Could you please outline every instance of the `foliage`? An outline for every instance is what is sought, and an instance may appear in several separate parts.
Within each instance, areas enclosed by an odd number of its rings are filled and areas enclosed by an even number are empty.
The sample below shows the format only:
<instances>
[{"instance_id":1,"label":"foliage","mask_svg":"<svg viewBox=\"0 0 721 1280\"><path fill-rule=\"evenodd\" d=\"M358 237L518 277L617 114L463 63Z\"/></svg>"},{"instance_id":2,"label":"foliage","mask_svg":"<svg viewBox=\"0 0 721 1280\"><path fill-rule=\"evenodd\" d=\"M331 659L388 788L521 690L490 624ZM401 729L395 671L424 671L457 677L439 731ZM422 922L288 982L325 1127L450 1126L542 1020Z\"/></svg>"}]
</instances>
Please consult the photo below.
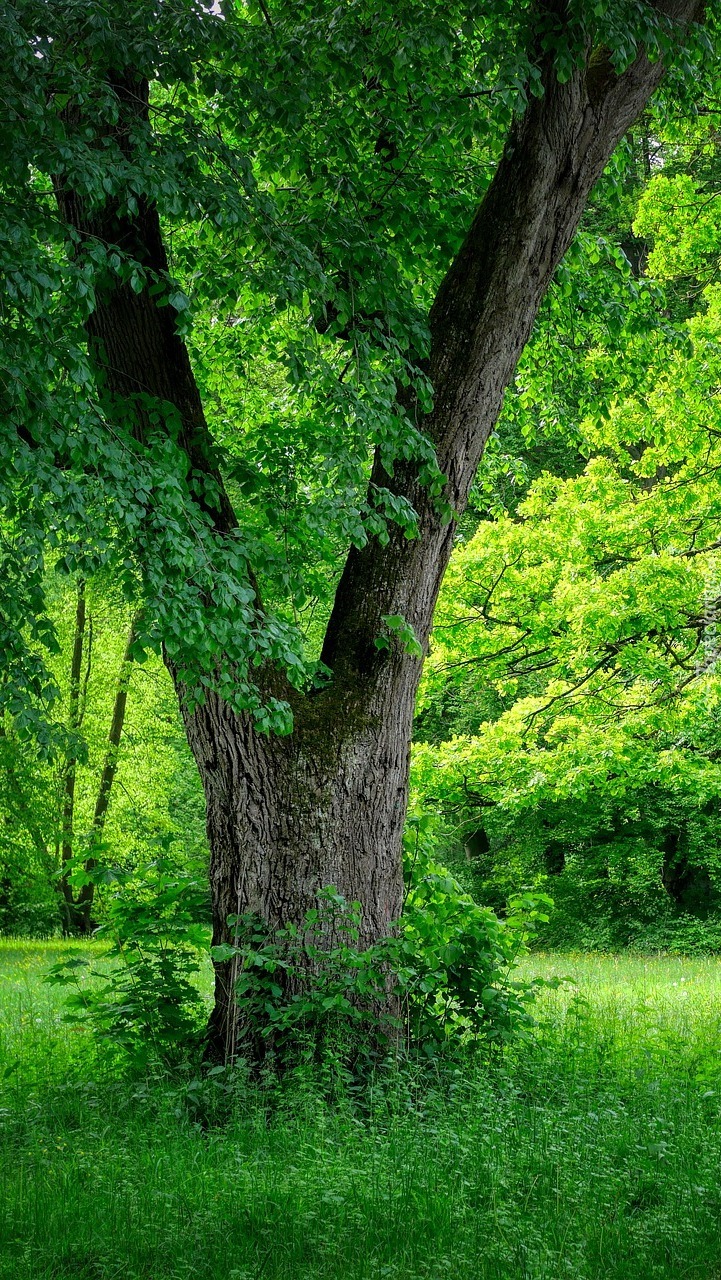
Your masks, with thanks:
<instances>
[{"instance_id":1,"label":"foliage","mask_svg":"<svg viewBox=\"0 0 721 1280\"><path fill-rule=\"evenodd\" d=\"M283 699L259 697L256 667L272 660L300 687L316 678L320 633L344 553L396 522L413 533L415 513L382 485L366 489L373 448L390 474L395 460L414 458L436 493L443 484L431 445L396 401L396 387L414 385L422 408L431 396L423 370L429 303L487 185L512 119L541 85L535 45L554 55L558 76L566 80L589 41L608 48L618 70L632 63L641 45L672 63L668 84L675 103L712 77L714 20L677 50L664 17L648 5L571 4L564 25L526 3L332 3L253 5L139 1L111 10L94 0L11 0L0 62L5 146L0 174L1 207L3 440L0 453L4 671L0 703L51 754L59 731L49 712L57 689L46 659L57 645L47 607L48 569L83 576L110 574L127 598L145 605L138 645L177 659L196 698L214 684L238 707L249 707L263 730L289 730L289 708ZM144 405L153 426L142 438L96 380L84 327L99 300L122 287L171 309L191 352L220 469L239 517L231 537L218 537L207 514L215 499L212 479L194 474L178 441L178 417L163 404ZM151 272L120 234L116 244L82 236L58 217L55 192L73 189L92 211L111 206L120 219L157 207L170 254L169 271ZM114 77L144 77L151 87L148 119L130 113Z\"/></svg>"},{"instance_id":2,"label":"foliage","mask_svg":"<svg viewBox=\"0 0 721 1280\"><path fill-rule=\"evenodd\" d=\"M487 907L479 906L450 873L429 855L427 821L417 816L410 822L411 853L406 855L406 896L398 939L391 942L390 957L404 1011L406 1041L427 1054L464 1036L502 1045L522 1033L534 1022L528 1007L534 997L534 985L517 979L516 966L539 926L547 921L552 902L545 894L525 892L512 895L503 920Z\"/></svg>"},{"instance_id":3,"label":"foliage","mask_svg":"<svg viewBox=\"0 0 721 1280\"><path fill-rule=\"evenodd\" d=\"M145 1073L152 1068L178 1066L197 1054L204 1025L204 1005L195 983L207 937L207 929L199 920L204 900L201 886L160 861L128 875L97 865L92 873L97 883L104 886L104 920L95 933L100 942L107 944L100 965L76 954L58 961L51 969L46 980L66 988L67 1020L74 1025L89 1025L111 1060L118 1059L136 1073Z\"/></svg>"},{"instance_id":4,"label":"foliage","mask_svg":"<svg viewBox=\"0 0 721 1280\"><path fill-rule=\"evenodd\" d=\"M234 1079L230 1106L210 1107L202 1118L187 1104L186 1082L97 1079L90 1033L60 1020L63 990L42 983L40 976L61 945L0 942L0 1275L3 1280L65 1280L84 1271L101 1280L119 1275L168 1280L191 1274L197 1280L237 1280L262 1268L267 1280L291 1280L310 1272L314 1280L365 1280L376 1274L406 1280L451 1275L456 1280L535 1280L568 1275L577 1280L707 1280L721 1265L718 1171L721 1149L718 1013L721 973L719 961L647 960L625 956L534 956L523 965L526 976L572 977L576 984L540 993L540 1029L490 1066L483 1056L378 1074L361 1098L352 1090L329 1097L307 1065L281 1079L251 1081L240 1071Z\"/></svg>"},{"instance_id":5,"label":"foliage","mask_svg":"<svg viewBox=\"0 0 721 1280\"><path fill-rule=\"evenodd\" d=\"M87 631L82 682L82 716L78 731L68 736L51 761L33 751L7 715L0 742L0 933L47 936L66 926L59 889L65 772L69 756L76 759L71 847L78 857L89 850L99 783L107 750L108 731L130 617L110 583L98 581L87 588ZM163 663L151 654L145 662L134 664L111 801L103 834L104 857L127 873L161 854L181 872L204 875L207 863L202 790L179 717L176 698ZM74 601L66 580L47 584L59 652L49 663L59 694L55 715L68 723L69 673L73 642Z\"/></svg>"},{"instance_id":6,"label":"foliage","mask_svg":"<svg viewBox=\"0 0 721 1280\"><path fill-rule=\"evenodd\" d=\"M395 379L416 377L413 353L425 348L423 302L458 236L445 199L453 171L456 210L474 203L515 102L522 96L524 52L511 40L519 21L502 13L500 27L436 6L417 13L413 5L341 11L329 5L281 6L271 26L242 5L218 14L189 2L162 9L142 2L112 16L103 5L19 0L10 7L2 67L5 116L12 135L2 176L6 301L3 369L13 395L2 491L8 529L7 673L2 702L17 711L34 695L52 696L40 655L54 640L44 618L44 573L47 562L87 576L109 569L127 595L145 597L147 625L140 644L179 653L210 680L220 660L234 663L234 696L256 708L262 724L284 727L282 707L260 708L253 694L252 665L269 657L282 661L297 682L308 674L292 623L310 596L327 595L338 547L384 530L386 517L410 521L413 515L380 489L371 507L365 500L369 446L377 442L390 457L419 455L433 472L430 447L394 406ZM142 445L105 402L84 348L83 324L102 291L122 281L175 310L182 333L189 334L214 434L242 519L235 539L215 538L161 405L157 411L157 432ZM58 221L52 188L67 181L98 207L110 197L132 214L144 199L157 204L172 245L173 275L153 280L123 244L80 246ZM132 155L113 134L121 108L107 76L110 67L147 76L152 84L151 120L134 126ZM271 605L260 619L248 577L249 560ZM491 74L498 98L495 114L475 89ZM421 252L428 282L412 265ZM89 103L86 117L67 108ZM410 92L414 110L398 105ZM421 200L427 217L413 217Z\"/></svg>"},{"instance_id":7,"label":"foliage","mask_svg":"<svg viewBox=\"0 0 721 1280\"><path fill-rule=\"evenodd\" d=\"M237 1043L227 1050L258 1057L257 1044L287 1063L305 1055L316 1061L333 1054L368 1069L369 1062L393 1048L430 1057L440 1049L480 1039L489 1044L506 1044L533 1024L528 1006L534 996L534 984L516 981L512 973L537 925L547 919L548 897L527 893L515 896L503 921L488 908L478 906L447 871L433 862L418 842L423 820L415 825L414 857L408 865L407 895L397 934L364 949L359 947L361 920L359 903L348 904L332 886L319 892L317 907L307 911L300 927L290 925L272 932L253 912L229 919L234 941L211 948L214 961L232 964L230 980L234 984L239 1031Z\"/></svg>"},{"instance_id":8,"label":"foliage","mask_svg":"<svg viewBox=\"0 0 721 1280\"><path fill-rule=\"evenodd\" d=\"M199 794L155 654L180 662L193 698L213 684L268 731L290 728L289 705L256 689L258 667L277 664L297 687L321 680L320 640L344 554L399 522L412 537L415 513L381 486L367 492L373 450L391 475L395 461L414 458L437 497L442 482L430 444L399 406L397 389L412 386L423 409L431 396L424 373L429 305L493 172L511 121L540 87L536 49L553 52L559 79L567 79L589 41L606 47L617 70L630 65L642 44L671 63L665 87L631 137L620 145L545 301L461 531L465 540L450 587L460 606L472 602L460 579L505 565L505 551L525 556L525 586L506 569L503 590L556 593L527 640L553 630L555 674L571 683L593 660L656 661L650 678L664 682L664 643L689 660L688 613L706 563L684 555L695 507L714 523L714 485L701 489L704 437L655 440L641 417L692 419L713 402L715 303L704 318L672 276L699 284L714 264L715 149L698 103L716 92L718 18L670 53L668 24L646 5L571 4L563 25L528 4L310 4L264 6L132 3L117 11L75 0L12 0L0 63L6 147L0 160L3 436L0 445L2 643L0 777L5 825L0 833L5 927L50 928L57 853L59 772L76 747L66 721L67 588L82 579L109 610L102 661L110 663L116 619L142 601L143 621L133 658L156 651L136 683L159 687L139 702L128 760L107 833L114 859L130 870L159 841L180 848L179 830L193 830L194 861L204 859ZM121 287L169 309L190 352L213 442L213 457L239 518L232 537L218 537L209 517L213 485L190 468L168 405L143 405L151 425L145 436L110 402L87 349L87 325L101 299ZM169 253L169 271L150 273L121 235L117 244L84 238L58 216L56 193L64 185L95 211L112 207L120 220L157 207ZM429 680L424 715L430 737L452 703L452 728L466 734L508 708L517 674L493 659L491 681ZM629 551L618 524L656 467L675 472L679 492L657 485L632 531L634 547L667 526L662 570L604 577L617 591L600 619L592 539L605 537L606 569ZM90 830L89 780L97 763L105 679L86 720L88 766L78 766L78 836ZM539 527L550 504L560 513L562 493L542 474L550 466L570 509L595 500L594 531L581 534L567 511L543 546L508 527ZM376 645L419 655L419 641L403 615L387 613ZM129 73L149 80L149 113L130 117L116 78ZM674 210L688 198L696 213L673 265ZM586 544L571 573L549 581L568 537ZM576 589L594 581L593 609L570 608ZM478 630L464 657L490 662L490 627L477 653ZM468 541L482 516L487 554ZM146 772L153 759L153 783L130 781ZM644 274L649 262L666 287Z\"/></svg>"},{"instance_id":9,"label":"foliage","mask_svg":"<svg viewBox=\"0 0 721 1280\"><path fill-rule=\"evenodd\" d=\"M714 130L700 119L654 125L654 162L665 170L636 183L628 202L640 258L636 276L626 267L627 296L615 329L597 325L595 304L581 305L569 377L558 385L568 426L576 432L580 459L574 474L561 474L555 460L494 518L467 532L452 561L441 596L420 707L414 775L417 800L442 819L442 855L481 900L498 907L521 884L547 885L557 906L544 938L556 945L718 947L721 903L718 634L719 598L718 521L721 508L718 399L721 310L718 286L708 275L721 245L715 214L720 151ZM551 404L531 344L523 373L544 406ZM587 248L579 237L569 279L583 285Z\"/></svg>"},{"instance_id":10,"label":"foliage","mask_svg":"<svg viewBox=\"0 0 721 1280\"><path fill-rule=\"evenodd\" d=\"M414 786L428 808L439 814L439 842L459 875L478 899L500 909L519 884L537 884L552 893L556 910L541 936L559 945L675 947L718 946L719 862L719 774L714 745L718 715L717 699L687 697L682 707L671 705L652 716L644 709L611 725L587 715L557 712L550 726L541 722L528 729L524 704L472 737L457 738L440 746L418 745L414 759Z\"/></svg>"},{"instance_id":11,"label":"foliage","mask_svg":"<svg viewBox=\"0 0 721 1280\"><path fill-rule=\"evenodd\" d=\"M442 1042L451 1026L501 1038L521 1019L524 994L499 978L514 951L515 891L557 877L556 939L578 937L590 910L600 923L595 939L638 939L650 923L716 909L718 825L712 589L719 508L717 398L721 296L711 280L720 254L715 216L719 145L698 106L717 91L717 14L672 58L668 23L647 5L570 4L564 24L529 4L327 4L257 6L135 3L116 12L74 0L12 0L0 65L8 143L0 163L4 430L0 453L2 639L0 777L3 919L8 927L48 927L58 855L58 794L63 762L81 750L66 716L67 609L62 581L87 581L115 618L144 604L134 660L152 651L108 843L127 877L158 843L204 860L199 795L156 655L178 664L193 701L215 686L265 732L290 729L288 702L259 693L257 671L275 663L298 688L324 679L319 641L345 553L399 523L412 538L416 514L387 489L366 487L374 449L386 469L412 458L437 498L443 485L431 445L399 405L397 389L412 387L421 410L431 402L425 371L428 305L491 176L510 123L540 86L535 49L553 53L559 80L567 80L589 42L605 47L617 71L631 64L641 45L671 62L666 88L614 157L544 304L472 501L443 598L422 705L414 785L443 819L445 848L410 891L394 955L359 952L357 916L307 921L299 933L251 939L258 989L244 991L250 1023L265 1009L289 1036L356 1013L395 974L408 1025L422 1043ZM101 299L119 288L168 308L190 351L212 438L213 459L238 514L238 530L219 537L213 522L214 482L188 465L176 413L140 399L150 424L146 434L110 400L87 351L87 327ZM57 215L60 187L120 220L158 208L170 269L151 273L122 235L116 244L82 236ZM78 799L78 843L91 828L89 798L109 680L91 691ZM421 656L420 641L403 615L386 613L376 647ZM149 112L132 116L117 77L148 79ZM461 890L462 881L509 916L503 924ZM293 991L310 967L321 975L314 991ZM319 945L338 926L338 947Z\"/></svg>"},{"instance_id":12,"label":"foliage","mask_svg":"<svg viewBox=\"0 0 721 1280\"><path fill-rule=\"evenodd\" d=\"M388 979L384 968L385 954L382 946L359 950L360 916L359 904L348 904L331 886L318 892L318 906L307 911L300 927L291 924L271 932L265 922L253 913L230 917L228 923L233 932L233 942L214 946L211 953L215 962L232 962L231 977L235 993L239 1033L237 1046L228 1046L243 1055L245 1046L252 1056L256 1042L264 1044L282 1060L292 1060L299 1052L321 1057L328 1051L352 1052L366 1036L371 1043L376 1031L384 1033L379 1006L385 997Z\"/></svg>"}]
</instances>

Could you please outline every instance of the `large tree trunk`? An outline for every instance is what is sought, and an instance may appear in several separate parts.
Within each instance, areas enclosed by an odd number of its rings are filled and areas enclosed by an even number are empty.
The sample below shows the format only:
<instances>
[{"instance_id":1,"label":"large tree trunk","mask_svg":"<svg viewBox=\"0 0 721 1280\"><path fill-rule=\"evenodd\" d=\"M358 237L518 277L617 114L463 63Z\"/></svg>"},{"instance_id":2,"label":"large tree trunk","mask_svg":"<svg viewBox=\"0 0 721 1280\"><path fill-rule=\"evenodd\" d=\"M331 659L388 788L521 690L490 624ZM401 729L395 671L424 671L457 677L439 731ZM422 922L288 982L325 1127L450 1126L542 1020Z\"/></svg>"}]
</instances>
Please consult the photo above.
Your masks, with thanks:
<instances>
[{"instance_id":1,"label":"large tree trunk","mask_svg":"<svg viewBox=\"0 0 721 1280\"><path fill-rule=\"evenodd\" d=\"M347 901L361 903L361 946L388 936L401 912L403 893L401 842L407 804L409 751L415 695L421 662L396 653L378 659L379 670L343 690L331 687L296 705L293 733L285 738L255 733L248 717L237 715L220 699L211 695L204 707L185 717L187 733L206 790L214 944L232 940L234 931L227 918L249 911L258 915L272 928L301 921L322 887L333 886ZM210 1053L222 1059L229 1057L237 1035L232 987L234 968L232 961L216 965L215 1007L211 1021Z\"/></svg>"},{"instance_id":2,"label":"large tree trunk","mask_svg":"<svg viewBox=\"0 0 721 1280\"><path fill-rule=\"evenodd\" d=\"M372 479L411 500L418 513L418 536L411 540L395 527L386 546L374 539L349 554L338 587L321 657L333 674L329 687L302 698L291 693L295 731L287 738L265 738L214 695L192 713L184 707L187 732L207 796L215 941L229 939L228 916L250 908L272 926L301 919L321 886L332 885L363 909L363 941L370 942L385 934L401 908L401 836L406 807L412 715L421 662L397 644L378 650L384 615L402 615L426 647L438 590L452 549L454 529L418 481L416 467L404 462L390 478L376 461ZM513 126L496 174L458 255L441 286L430 316L431 346L428 368L436 399L433 413L422 422L448 480L446 496L457 516L462 511L486 441L498 418L502 399L554 271L574 235L589 194L620 138L643 108L662 75L662 66L641 54L628 70L617 76L605 51L590 51L565 84L558 84L551 54L538 54L544 88ZM140 389L176 406L182 419L181 439L195 471L211 473L221 495L217 508L209 513L220 535L233 529L234 516L212 461L213 451L187 352L176 332L172 306L159 309L146 291L136 294L126 284L100 299L87 329L107 390L129 403ZM79 201L58 183L60 210L83 234L127 247L155 272L168 269L156 209L145 205L135 220L119 217L112 205L88 219ZM235 1018L228 966L219 966L212 1029L217 1052L235 1044ZM703 13L701 0L657 0L656 9L683 25ZM128 75L118 78L117 93L129 110L146 111L147 87ZM570 21L564 0L540 4L561 27ZM405 409L418 415L416 404L406 398ZM142 411L136 406L138 432L143 430Z\"/></svg>"}]
</instances>

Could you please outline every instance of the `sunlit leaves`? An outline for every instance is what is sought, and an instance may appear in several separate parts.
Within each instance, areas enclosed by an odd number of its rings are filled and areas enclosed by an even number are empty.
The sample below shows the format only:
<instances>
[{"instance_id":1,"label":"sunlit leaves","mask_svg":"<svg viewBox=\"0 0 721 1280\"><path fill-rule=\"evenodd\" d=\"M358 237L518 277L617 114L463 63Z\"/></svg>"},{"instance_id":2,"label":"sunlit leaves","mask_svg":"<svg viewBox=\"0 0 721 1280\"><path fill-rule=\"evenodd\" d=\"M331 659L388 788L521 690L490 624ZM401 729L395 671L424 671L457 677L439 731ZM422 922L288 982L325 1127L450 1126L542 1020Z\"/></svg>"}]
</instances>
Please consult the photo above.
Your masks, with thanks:
<instances>
[{"instance_id":1,"label":"sunlit leaves","mask_svg":"<svg viewBox=\"0 0 721 1280\"><path fill-rule=\"evenodd\" d=\"M253 674L269 659L283 667L293 685L312 680L322 626L346 551L374 537L384 543L392 521L413 537L415 516L408 504L367 483L374 448L389 475L399 459L415 461L437 500L443 484L429 442L397 401L398 388L412 388L421 412L432 403L425 372L428 306L486 188L511 121L540 86L539 60L551 56L562 78L587 42L605 42L619 68L645 43L654 54L664 48L665 26L647 6L575 6L566 30L542 21L531 4L493 3L274 3L269 15L263 6L138 2L113 9L76 0L12 0L0 63L3 89L0 116L7 139L0 175L0 253L4 270L0 391L6 435L0 455L4 538L26 567L16 617L41 616L43 574L55 566L70 574L111 571L127 595L143 597L147 622L142 643L165 650L199 698L211 684L253 709L264 727L289 727L287 708L262 701ZM219 537L207 517L217 482L189 469L168 405L143 406L155 429L142 441L129 418L106 398L87 353L85 325L105 298L123 287L171 311L189 345L219 465L238 516L238 531ZM516 424L527 443L559 422L574 443L588 403L575 350L628 326L628 312L648 316L648 295L631 284L617 244L590 231L558 278L549 305L550 323L565 335L541 377L520 377ZM105 242L62 223L54 199L59 186L90 208L113 212L119 231ZM151 272L129 229L152 206L159 209L170 270ZM41 636L19 638L16 618L13 676L16 690L36 688ZM144 77L150 84L149 112L129 110L126 87ZM573 395L563 397L552 386L573 351ZM539 416L535 406L541 392L549 403ZM565 423L572 398L577 421Z\"/></svg>"}]
</instances>

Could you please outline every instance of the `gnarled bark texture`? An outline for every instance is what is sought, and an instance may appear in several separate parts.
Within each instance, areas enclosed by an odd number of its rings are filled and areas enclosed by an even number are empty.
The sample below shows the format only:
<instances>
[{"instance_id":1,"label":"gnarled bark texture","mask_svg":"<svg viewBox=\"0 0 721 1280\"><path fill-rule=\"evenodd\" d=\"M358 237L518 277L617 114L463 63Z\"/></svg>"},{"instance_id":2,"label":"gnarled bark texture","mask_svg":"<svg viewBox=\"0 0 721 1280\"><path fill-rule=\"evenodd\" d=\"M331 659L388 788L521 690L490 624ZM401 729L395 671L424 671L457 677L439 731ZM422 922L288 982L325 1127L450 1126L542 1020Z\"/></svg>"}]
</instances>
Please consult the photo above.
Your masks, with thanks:
<instances>
[{"instance_id":1,"label":"gnarled bark texture","mask_svg":"<svg viewBox=\"0 0 721 1280\"><path fill-rule=\"evenodd\" d=\"M185 717L188 738L199 767L206 793L215 943L229 940L228 916L248 910L261 915L271 926L300 921L305 911L315 905L318 888L331 885L362 906L361 942L366 945L388 935L401 912L403 885L400 851L407 801L411 723L421 663L397 658L376 661L366 678L343 682L295 705L294 732L286 738L257 735L246 717L237 716L218 697L210 697L205 707ZM225 1057L233 1040L232 963L216 966L216 1001L211 1023L215 1053Z\"/></svg>"},{"instance_id":2,"label":"gnarled bark texture","mask_svg":"<svg viewBox=\"0 0 721 1280\"><path fill-rule=\"evenodd\" d=\"M409 541L397 527L385 547L373 539L361 550L351 549L340 579L321 657L333 673L329 687L303 698L293 695L295 727L291 737L271 739L255 734L249 723L214 696L193 714L184 711L188 736L207 794L215 941L228 939L227 915L247 909L258 911L271 925L299 920L321 886L329 884L362 904L364 941L385 935L402 906L401 833L406 809L412 713L422 663L398 647L379 652L374 642L383 631L383 615L403 615L425 646L430 632L434 606L453 543L454 525L444 521L409 463L387 476L376 460L373 479L411 500L419 515L419 537ZM591 52L564 85L557 82L550 55L542 62L543 93L513 125L495 175L464 242L441 286L430 315L431 347L428 365L436 406L421 425L434 442L440 466L448 478L447 497L457 516L462 512L479 461L552 274L573 237L590 192L620 138L642 110L663 75L662 65L641 55L623 75L615 74L603 50ZM196 469L213 471L212 449L187 353L174 328L172 308L158 309L146 293L136 295L126 286L100 302L88 328L108 387L120 398L141 390L174 403L183 421L182 439ZM158 271L167 267L156 210L146 207L132 225L109 213L89 223L72 194L59 192L64 215L86 233L133 246L134 254ZM234 1042L230 969L218 965L212 1032L218 1054ZM677 23L679 40L687 23L703 16L699 0L659 0L655 7ZM213 516L220 532L233 528L232 508L224 496ZM562 0L542 5L564 23L568 11Z\"/></svg>"}]
</instances>

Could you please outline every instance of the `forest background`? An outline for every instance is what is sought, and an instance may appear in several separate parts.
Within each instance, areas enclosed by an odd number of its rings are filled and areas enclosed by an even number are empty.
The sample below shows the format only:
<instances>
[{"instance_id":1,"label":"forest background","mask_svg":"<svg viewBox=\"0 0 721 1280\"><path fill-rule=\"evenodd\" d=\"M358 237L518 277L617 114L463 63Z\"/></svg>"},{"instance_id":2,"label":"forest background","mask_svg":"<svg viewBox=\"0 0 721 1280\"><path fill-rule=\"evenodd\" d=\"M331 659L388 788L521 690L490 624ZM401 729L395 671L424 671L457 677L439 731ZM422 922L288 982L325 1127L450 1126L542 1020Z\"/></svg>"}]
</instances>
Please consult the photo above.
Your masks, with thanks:
<instances>
[{"instance_id":1,"label":"forest background","mask_svg":"<svg viewBox=\"0 0 721 1280\"><path fill-rule=\"evenodd\" d=\"M539 937L548 946L714 949L721 947L721 685L717 671L721 598L721 281L721 104L712 66L696 84L658 96L618 149L593 195L574 243L554 278L483 460L442 591L416 717L407 857L437 858L478 901L503 914L511 897L527 887L551 894L556 906ZM72 927L90 841L97 860L122 873L123 885L153 864L202 886L207 872L203 797L169 677L159 657L132 646L133 609L111 571L86 577L61 557L43 578L56 639L46 666L55 694L50 727L38 733L37 711L5 698L0 746L0 930L45 936ZM253 360L253 385L223 369L226 339L204 284L203 249L184 241L176 231L174 267L193 321L190 339L204 395L225 415L242 411L250 456L236 476L273 578L293 582L289 618L313 648L336 580L332 544L313 560L325 493L322 451L311 438L301 463L284 438L269 444L264 428L284 414L308 432L299 383L331 375L319 360L314 374L279 358L279 330L290 317L247 309L244 360ZM451 141L479 172L495 144L465 132L461 121ZM511 110L517 86L500 84L494 111ZM120 884L115 873L97 888L95 914Z\"/></svg>"}]
</instances>

